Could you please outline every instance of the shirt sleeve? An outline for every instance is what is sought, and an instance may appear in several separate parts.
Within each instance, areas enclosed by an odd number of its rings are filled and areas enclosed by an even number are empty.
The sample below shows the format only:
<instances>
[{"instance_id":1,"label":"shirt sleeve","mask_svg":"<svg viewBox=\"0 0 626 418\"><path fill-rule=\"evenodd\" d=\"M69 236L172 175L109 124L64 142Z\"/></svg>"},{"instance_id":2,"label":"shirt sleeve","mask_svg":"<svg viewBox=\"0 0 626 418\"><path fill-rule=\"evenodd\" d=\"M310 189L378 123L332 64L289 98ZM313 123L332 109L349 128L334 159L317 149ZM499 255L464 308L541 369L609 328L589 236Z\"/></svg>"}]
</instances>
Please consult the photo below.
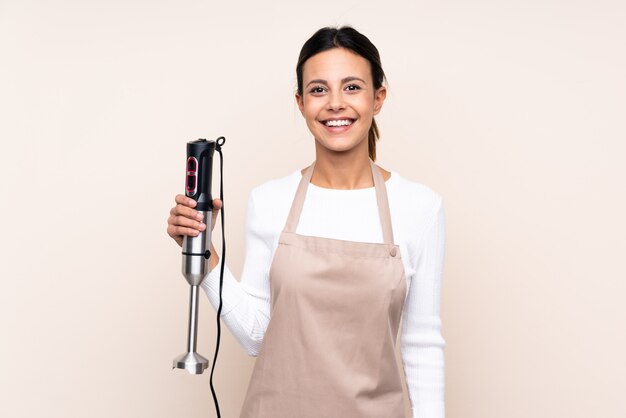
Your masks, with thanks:
<instances>
[{"instance_id":1,"label":"shirt sleeve","mask_svg":"<svg viewBox=\"0 0 626 418\"><path fill-rule=\"evenodd\" d=\"M409 395L411 401L413 418L445 418L444 395L444 354L445 342L441 333L440 302L441 294L445 239L445 219L441 198L434 216L423 237L417 260L416 272L411 279L405 304L401 338L401 352Z\"/></svg>"},{"instance_id":2,"label":"shirt sleeve","mask_svg":"<svg viewBox=\"0 0 626 418\"><path fill-rule=\"evenodd\" d=\"M262 232L262 226L254 202L254 190L249 199L246 214L245 240L246 246L246 255L241 280L238 282L226 265L224 269L222 319L235 338L249 355L256 356L259 352L270 317L270 293L268 277L272 254L271 244ZM220 257L220 262L210 273L202 285L212 305L217 310L219 303L219 279L222 260Z\"/></svg>"}]
</instances>

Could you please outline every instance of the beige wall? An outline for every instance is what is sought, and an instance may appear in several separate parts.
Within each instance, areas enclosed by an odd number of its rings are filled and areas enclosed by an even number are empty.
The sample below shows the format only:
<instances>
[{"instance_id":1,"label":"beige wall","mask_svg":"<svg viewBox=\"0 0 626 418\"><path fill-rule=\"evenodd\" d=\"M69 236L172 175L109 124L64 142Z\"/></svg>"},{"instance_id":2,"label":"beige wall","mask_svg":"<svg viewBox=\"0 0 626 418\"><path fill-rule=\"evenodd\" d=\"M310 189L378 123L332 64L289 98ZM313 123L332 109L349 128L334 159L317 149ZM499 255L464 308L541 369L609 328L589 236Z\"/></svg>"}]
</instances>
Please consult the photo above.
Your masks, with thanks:
<instances>
[{"instance_id":1,"label":"beige wall","mask_svg":"<svg viewBox=\"0 0 626 418\"><path fill-rule=\"evenodd\" d=\"M0 166L2 227L0 313L0 415L4 417L213 417L207 374L197 377L169 369L171 359L185 348L188 287L179 272L180 252L164 231L173 196L183 189L184 142L200 137L227 136L225 170L229 264L239 274L243 259L243 217L249 189L261 182L290 172L313 160L313 144L293 102L294 66L301 43L321 25L350 23L367 34L380 48L391 89L379 123L383 134L378 162L437 190L445 199L448 235L442 310L446 348L446 416L453 418L625 417L623 390L626 385L625 286L625 190L626 6L620 1L356 1L276 2L0 0ZM225 418L237 416L253 362L226 331L215 378ZM200 352L212 357L215 330L213 309L203 300L201 308Z\"/></svg>"}]
</instances>

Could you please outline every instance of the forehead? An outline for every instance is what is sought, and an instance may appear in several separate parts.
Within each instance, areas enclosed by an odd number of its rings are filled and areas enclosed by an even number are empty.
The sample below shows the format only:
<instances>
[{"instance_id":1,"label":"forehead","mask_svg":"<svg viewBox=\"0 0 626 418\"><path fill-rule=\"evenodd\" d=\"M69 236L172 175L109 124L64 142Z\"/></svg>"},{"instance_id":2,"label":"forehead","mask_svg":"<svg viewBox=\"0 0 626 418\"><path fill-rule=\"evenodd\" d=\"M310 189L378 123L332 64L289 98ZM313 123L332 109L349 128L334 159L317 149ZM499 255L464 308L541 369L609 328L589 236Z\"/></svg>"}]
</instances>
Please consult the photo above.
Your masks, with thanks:
<instances>
[{"instance_id":1,"label":"forehead","mask_svg":"<svg viewBox=\"0 0 626 418\"><path fill-rule=\"evenodd\" d=\"M305 63L303 69L303 80L306 85L307 80L316 79L321 79L329 81L338 80L351 76L355 76L361 78L367 82L371 82L371 74L370 63L363 57L345 48L334 48L317 54L308 59Z\"/></svg>"}]
</instances>

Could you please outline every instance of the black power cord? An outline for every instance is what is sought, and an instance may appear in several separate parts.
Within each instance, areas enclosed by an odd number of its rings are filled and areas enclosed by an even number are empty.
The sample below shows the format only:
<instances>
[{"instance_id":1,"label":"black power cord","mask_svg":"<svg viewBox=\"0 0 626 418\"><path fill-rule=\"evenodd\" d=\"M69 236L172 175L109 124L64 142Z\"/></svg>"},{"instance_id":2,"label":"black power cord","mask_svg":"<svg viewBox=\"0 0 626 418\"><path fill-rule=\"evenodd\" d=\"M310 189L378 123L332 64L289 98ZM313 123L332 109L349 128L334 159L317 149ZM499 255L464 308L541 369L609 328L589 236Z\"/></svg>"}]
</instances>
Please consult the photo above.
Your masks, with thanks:
<instances>
[{"instance_id":1,"label":"black power cord","mask_svg":"<svg viewBox=\"0 0 626 418\"><path fill-rule=\"evenodd\" d=\"M221 263L220 267L219 286L219 305L217 311L217 327L216 346L209 381L212 395L214 402L217 415L217 418L221 418L221 414L217 397L213 383L213 376L220 345L221 327L222 296L224 272L226 253L225 236L224 227L225 223L224 216L223 178L223 160L222 147L225 142L225 137L221 136L216 141L216 150L220 156L220 193L221 207L220 211L221 223L222 245Z\"/></svg>"}]
</instances>

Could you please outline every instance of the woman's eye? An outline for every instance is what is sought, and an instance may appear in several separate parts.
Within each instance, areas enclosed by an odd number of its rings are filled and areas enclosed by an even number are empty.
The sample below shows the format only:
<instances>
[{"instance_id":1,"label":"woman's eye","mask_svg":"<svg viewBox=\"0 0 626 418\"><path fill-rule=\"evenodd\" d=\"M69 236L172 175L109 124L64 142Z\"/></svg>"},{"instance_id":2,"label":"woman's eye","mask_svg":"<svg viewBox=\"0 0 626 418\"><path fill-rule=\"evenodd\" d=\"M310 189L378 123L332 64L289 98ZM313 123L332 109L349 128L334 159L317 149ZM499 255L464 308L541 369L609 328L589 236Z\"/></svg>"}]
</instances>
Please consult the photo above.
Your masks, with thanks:
<instances>
[{"instance_id":1,"label":"woman's eye","mask_svg":"<svg viewBox=\"0 0 626 418\"><path fill-rule=\"evenodd\" d=\"M346 86L346 90L351 91L353 91L360 90L360 86L353 84L349 84L351 85Z\"/></svg>"},{"instance_id":2,"label":"woman's eye","mask_svg":"<svg viewBox=\"0 0 626 418\"><path fill-rule=\"evenodd\" d=\"M310 91L311 93L318 94L324 93L324 91L325 91L323 87L317 86L318 87L313 87Z\"/></svg>"}]
</instances>

